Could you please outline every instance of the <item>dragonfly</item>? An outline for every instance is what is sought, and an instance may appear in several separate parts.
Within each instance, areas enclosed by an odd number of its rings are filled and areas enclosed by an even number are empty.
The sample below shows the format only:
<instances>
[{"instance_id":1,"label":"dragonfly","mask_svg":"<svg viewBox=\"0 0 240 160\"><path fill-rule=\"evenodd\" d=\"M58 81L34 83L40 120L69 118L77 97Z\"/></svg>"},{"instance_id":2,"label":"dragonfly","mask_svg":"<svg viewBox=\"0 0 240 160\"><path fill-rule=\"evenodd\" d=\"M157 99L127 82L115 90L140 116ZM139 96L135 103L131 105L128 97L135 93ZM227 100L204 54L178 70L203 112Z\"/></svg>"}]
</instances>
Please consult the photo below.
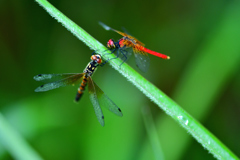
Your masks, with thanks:
<instances>
[{"instance_id":1,"label":"dragonfly","mask_svg":"<svg viewBox=\"0 0 240 160\"><path fill-rule=\"evenodd\" d=\"M35 89L35 92L43 92L62 87L69 85L73 85L80 84L80 86L78 89L75 99L76 102L78 102L82 96L86 86L88 85L88 89L90 97L90 100L92 104L97 118L99 122L103 127L104 125L104 117L100 104L115 114L119 116L123 116L121 109L105 94L91 78L93 74L96 70L98 66L103 66L102 59L100 54L94 54L91 56L91 60L86 67L83 72L84 73L74 73L52 74L41 74L34 76L34 80L39 81L52 80L56 80L56 81L45 84L42 85Z\"/></svg>"},{"instance_id":2,"label":"dragonfly","mask_svg":"<svg viewBox=\"0 0 240 160\"><path fill-rule=\"evenodd\" d=\"M125 50L128 48L132 48L135 58L136 64L139 69L144 72L147 72L149 65L150 60L149 59L148 54L151 54L155 56L159 57L163 59L170 59L170 57L161 53L156 52L144 47L145 45L137 39L135 37L131 36L128 34L114 29L101 22L98 23L106 30L111 30L123 36L124 37L120 39L116 42L112 39L111 39L107 42L107 46L109 50L113 53L116 51L117 51L117 58L119 57L120 53L123 55L122 60L123 58L123 63L127 60L128 56L129 55L130 55L129 51Z\"/></svg>"}]
</instances>

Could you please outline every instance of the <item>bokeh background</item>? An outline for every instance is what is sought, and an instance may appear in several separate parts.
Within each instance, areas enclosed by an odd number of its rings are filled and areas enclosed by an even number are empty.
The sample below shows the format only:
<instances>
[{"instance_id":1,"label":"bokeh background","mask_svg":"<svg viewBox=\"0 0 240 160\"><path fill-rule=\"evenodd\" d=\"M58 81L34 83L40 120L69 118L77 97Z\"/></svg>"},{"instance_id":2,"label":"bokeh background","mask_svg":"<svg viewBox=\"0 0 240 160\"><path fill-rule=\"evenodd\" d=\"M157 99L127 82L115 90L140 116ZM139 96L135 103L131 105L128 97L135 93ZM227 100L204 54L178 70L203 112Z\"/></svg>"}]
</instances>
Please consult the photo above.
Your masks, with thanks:
<instances>
[{"instance_id":1,"label":"bokeh background","mask_svg":"<svg viewBox=\"0 0 240 160\"><path fill-rule=\"evenodd\" d=\"M168 160L189 159L214 159L212 155L199 144L182 128L147 98L108 64L98 69L93 78L98 85L121 109L124 115L123 117L118 117L103 108L105 119L105 124L103 128L97 121L87 93L83 97L79 104L72 103L78 87L66 87L42 93L35 93L34 89L43 83L33 81L33 76L42 73L81 73L89 61L92 51L68 31L35 2L26 0L14 1L0 0L0 112L7 121L43 159L52 160L80 159L84 160L109 159L130 160L134 159L145 160L157 159L154 146L151 142L149 136L154 130L145 126L144 118L152 118L154 122L149 125L155 125L158 138L154 143L161 146L162 150L156 153ZM171 60L164 60L150 55L151 63L148 73L142 73L135 67L134 56L132 56L128 63L180 105L189 113L198 120L236 154L240 156L240 69L240 4L238 0L220 0L216 1L202 0L191 1L187 0L163 0L159 1L125 0L119 1L75 0L71 1L63 0L48 0L58 9L99 41L105 45L110 37L116 40L122 37L111 31L106 31L97 24L99 20L118 30L124 27L133 35L146 44L146 47L170 56ZM7 160L15 159L8 148L4 144L0 137L0 160Z\"/></svg>"}]
</instances>

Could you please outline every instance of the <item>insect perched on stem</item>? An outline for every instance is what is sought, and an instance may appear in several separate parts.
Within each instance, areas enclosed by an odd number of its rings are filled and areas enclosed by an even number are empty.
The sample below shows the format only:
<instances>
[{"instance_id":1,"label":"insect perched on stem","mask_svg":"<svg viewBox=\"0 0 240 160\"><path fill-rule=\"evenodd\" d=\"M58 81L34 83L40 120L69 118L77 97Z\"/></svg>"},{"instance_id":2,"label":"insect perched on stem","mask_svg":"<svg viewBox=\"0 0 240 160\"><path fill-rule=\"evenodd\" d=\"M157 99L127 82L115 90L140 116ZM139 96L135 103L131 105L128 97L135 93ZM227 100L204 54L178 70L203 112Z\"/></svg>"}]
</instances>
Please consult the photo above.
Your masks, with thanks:
<instances>
[{"instance_id":1,"label":"insect perched on stem","mask_svg":"<svg viewBox=\"0 0 240 160\"><path fill-rule=\"evenodd\" d=\"M121 56L119 54L121 53L123 57L123 64L127 59L129 54L128 51L125 50L128 48L132 48L134 54L137 67L142 71L145 72L148 70L149 66L149 61L148 53L161 58L164 59L170 59L170 57L161 53L156 52L149 49L145 48L143 43L138 40L134 37L129 35L129 34L121 32L110 27L101 22L98 23L105 29L114 31L123 36L124 37L120 39L116 42L112 39L111 39L107 42L107 46L111 51L111 53L117 51L117 57Z\"/></svg>"},{"instance_id":2,"label":"insect perched on stem","mask_svg":"<svg viewBox=\"0 0 240 160\"><path fill-rule=\"evenodd\" d=\"M35 92L42 92L69 85L81 84L79 88L78 89L76 96L75 101L79 101L81 97L82 96L86 86L88 85L88 89L91 101L96 115L98 120L103 127L104 125L104 116L101 109L100 104L105 107L112 112L119 116L122 116L122 113L119 107L110 99L107 96L96 84L92 79L91 77L96 70L98 66L103 64L102 61L101 55L97 54L94 54L91 56L91 60L86 67L83 72L84 73L74 73L52 74L41 74L34 76L35 81L51 80L56 79L57 81L52 82L42 85L35 89Z\"/></svg>"}]
</instances>

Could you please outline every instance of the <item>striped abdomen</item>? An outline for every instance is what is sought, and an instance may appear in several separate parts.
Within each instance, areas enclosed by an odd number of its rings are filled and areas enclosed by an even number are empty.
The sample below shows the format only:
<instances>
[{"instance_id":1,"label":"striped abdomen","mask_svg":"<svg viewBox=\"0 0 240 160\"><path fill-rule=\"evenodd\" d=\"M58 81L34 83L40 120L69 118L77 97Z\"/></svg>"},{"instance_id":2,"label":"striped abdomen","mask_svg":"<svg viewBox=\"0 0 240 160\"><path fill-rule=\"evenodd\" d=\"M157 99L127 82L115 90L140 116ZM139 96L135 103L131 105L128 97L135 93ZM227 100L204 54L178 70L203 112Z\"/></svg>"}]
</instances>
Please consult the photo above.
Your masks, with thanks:
<instances>
[{"instance_id":1,"label":"striped abdomen","mask_svg":"<svg viewBox=\"0 0 240 160\"><path fill-rule=\"evenodd\" d=\"M78 89L77 94L75 100L75 101L79 101L82 95L85 90L86 84L87 86L87 80L88 82L86 75L84 75L83 79L79 88Z\"/></svg>"}]
</instances>

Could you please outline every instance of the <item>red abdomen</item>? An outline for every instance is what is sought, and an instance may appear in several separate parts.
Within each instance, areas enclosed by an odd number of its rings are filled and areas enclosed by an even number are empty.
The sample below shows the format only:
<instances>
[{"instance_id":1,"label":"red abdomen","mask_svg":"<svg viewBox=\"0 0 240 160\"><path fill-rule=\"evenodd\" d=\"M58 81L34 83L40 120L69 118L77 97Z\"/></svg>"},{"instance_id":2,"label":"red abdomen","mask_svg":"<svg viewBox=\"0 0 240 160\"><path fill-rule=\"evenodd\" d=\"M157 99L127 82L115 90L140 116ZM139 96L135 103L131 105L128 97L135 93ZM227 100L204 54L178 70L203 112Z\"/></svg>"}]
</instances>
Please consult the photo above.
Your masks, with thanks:
<instances>
[{"instance_id":1,"label":"red abdomen","mask_svg":"<svg viewBox=\"0 0 240 160\"><path fill-rule=\"evenodd\" d=\"M156 52L151 50L144 47L140 48L142 49L142 51L146 52L155 56L165 59L170 59L170 57L161 53Z\"/></svg>"}]
</instances>

